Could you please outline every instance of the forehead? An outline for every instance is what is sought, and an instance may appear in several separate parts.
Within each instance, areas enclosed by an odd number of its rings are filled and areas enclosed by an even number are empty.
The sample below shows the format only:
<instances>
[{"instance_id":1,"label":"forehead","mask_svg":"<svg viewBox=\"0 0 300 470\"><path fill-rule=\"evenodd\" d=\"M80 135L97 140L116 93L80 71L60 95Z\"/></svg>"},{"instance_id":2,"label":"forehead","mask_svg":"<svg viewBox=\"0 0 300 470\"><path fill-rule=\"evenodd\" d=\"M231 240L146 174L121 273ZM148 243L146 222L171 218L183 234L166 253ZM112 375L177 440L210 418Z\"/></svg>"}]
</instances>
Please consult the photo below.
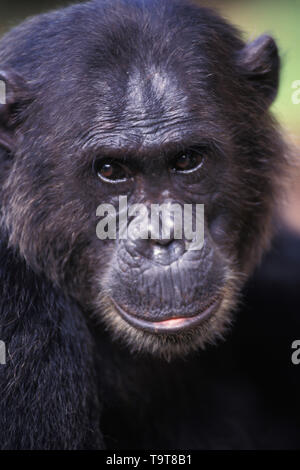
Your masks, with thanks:
<instances>
[{"instance_id":1,"label":"forehead","mask_svg":"<svg viewBox=\"0 0 300 470\"><path fill-rule=\"evenodd\" d=\"M174 113L185 110L187 98L181 87L178 79L174 74L163 69L152 66L143 71L136 69L129 75L127 84L125 100L126 104L124 111L124 115L134 115L138 118L145 118L147 115L158 114L163 117L173 111Z\"/></svg>"},{"instance_id":2,"label":"forehead","mask_svg":"<svg viewBox=\"0 0 300 470\"><path fill-rule=\"evenodd\" d=\"M188 87L184 85L183 79L173 71L166 68L152 65L143 69L135 68L105 81L99 80L98 84L99 94L96 100L95 113L90 134L87 140L101 141L101 145L117 147L136 147L161 145L168 142L175 143L180 141L193 130L193 126L197 125L201 122L199 106L193 106ZM198 95L202 94L198 88Z\"/></svg>"}]
</instances>

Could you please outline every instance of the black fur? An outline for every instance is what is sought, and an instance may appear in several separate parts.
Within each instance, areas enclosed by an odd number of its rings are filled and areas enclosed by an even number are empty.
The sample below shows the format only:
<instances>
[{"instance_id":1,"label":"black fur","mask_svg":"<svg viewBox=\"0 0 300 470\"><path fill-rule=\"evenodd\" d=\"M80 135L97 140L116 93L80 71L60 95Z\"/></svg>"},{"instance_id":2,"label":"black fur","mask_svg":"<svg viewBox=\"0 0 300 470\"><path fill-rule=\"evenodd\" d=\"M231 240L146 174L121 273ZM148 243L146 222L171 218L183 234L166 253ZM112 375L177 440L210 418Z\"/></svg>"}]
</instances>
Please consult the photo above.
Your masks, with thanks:
<instances>
[{"instance_id":1,"label":"black fur","mask_svg":"<svg viewBox=\"0 0 300 470\"><path fill-rule=\"evenodd\" d=\"M103 442L99 427L99 414L100 410L95 371L95 350L92 336L78 307L45 279L36 275L32 271L21 258L6 248L8 244L2 241L0 258L1 338L6 343L8 352L7 365L0 367L1 387L1 401L0 405L1 423L0 429L1 449L83 449L87 448L95 449L101 447Z\"/></svg>"},{"instance_id":2,"label":"black fur","mask_svg":"<svg viewBox=\"0 0 300 470\"><path fill-rule=\"evenodd\" d=\"M266 354L278 344L282 312L271 310L272 298L268 289L264 302L250 300L232 336L225 344L185 358L179 357L222 336L241 288L271 240L273 214L286 165L286 152L278 128L268 109L277 92L279 77L279 55L273 38L264 35L251 44L244 44L238 31L208 9L200 9L180 0L96 0L30 19L7 34L0 42L0 77L7 85L7 102L0 105L1 189L0 339L7 344L7 365L0 365L0 447L4 449L91 449L114 448L208 449L223 448L297 448L299 440L296 372L290 364L290 332L285 335L280 357L275 354L276 363L268 367ZM140 265L136 273L130 266L110 274L114 257L126 258L121 246L97 241L95 209L100 202L115 202L118 194L138 192L134 198L158 201L167 189L175 202L205 202L208 237L200 257L184 265L185 286L177 299L178 271L169 286L168 299L159 300L157 284L163 285L162 269L155 270L149 261L133 250ZM170 335L147 334L125 325L107 301L108 295L116 296L143 318L147 312L157 319L167 318L173 305L190 295L192 301L206 302L218 292L225 296L216 317L186 334ZM196 146L200 135L208 158L201 180L170 184L158 157L170 151L173 136L191 139L190 144ZM92 169L100 151L120 152L120 147L130 165L133 155L144 178L142 189L100 185ZM157 281L144 286L145 264ZM136 84L143 87L143 101L136 94ZM160 71L158 85L153 70ZM151 76L156 87L147 86ZM165 90L163 76L169 81Z\"/></svg>"}]
</instances>

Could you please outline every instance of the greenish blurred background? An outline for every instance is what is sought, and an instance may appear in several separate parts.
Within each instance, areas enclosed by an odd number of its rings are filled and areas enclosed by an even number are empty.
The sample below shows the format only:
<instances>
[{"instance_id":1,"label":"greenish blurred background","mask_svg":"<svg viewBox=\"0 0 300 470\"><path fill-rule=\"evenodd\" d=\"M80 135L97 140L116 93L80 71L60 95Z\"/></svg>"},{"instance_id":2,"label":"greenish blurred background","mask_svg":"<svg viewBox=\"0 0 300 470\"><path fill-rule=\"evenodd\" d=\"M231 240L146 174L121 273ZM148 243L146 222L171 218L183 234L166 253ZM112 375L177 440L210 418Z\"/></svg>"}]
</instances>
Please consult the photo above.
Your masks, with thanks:
<instances>
[{"instance_id":1,"label":"greenish blurred background","mask_svg":"<svg viewBox=\"0 0 300 470\"><path fill-rule=\"evenodd\" d=\"M281 51L282 63L281 83L278 98L273 106L273 110L282 124L288 139L300 147L300 104L293 104L292 95L295 90L291 87L294 81L300 80L300 0L198 0L199 4L216 8L224 16L244 31L244 38L250 40L264 32L271 34L276 40ZM24 1L18 0L0 0L0 33L4 32L24 18L31 15L73 3L72 1L52 0L28 0ZM300 231L300 171L295 168L295 177L291 187L290 203L283 211L287 221L296 229ZM300 160L300 151L297 152Z\"/></svg>"},{"instance_id":2,"label":"greenish blurred background","mask_svg":"<svg viewBox=\"0 0 300 470\"><path fill-rule=\"evenodd\" d=\"M214 7L245 32L245 38L251 39L264 32L271 33L278 42L281 52L283 66L280 92L274 108L284 126L296 137L300 137L300 105L293 104L291 97L293 92L292 83L296 80L300 80L300 0L204 0L197 3ZM24 1L18 0L0 0L0 31L3 32L27 16L69 4L73 1L51 0L29 0Z\"/></svg>"},{"instance_id":3,"label":"greenish blurred background","mask_svg":"<svg viewBox=\"0 0 300 470\"><path fill-rule=\"evenodd\" d=\"M246 0L218 1L204 2L208 5L215 5L222 14L243 30L245 39L253 39L260 34L266 32L272 35L276 40L281 52L282 64L281 81L279 95L273 107L274 111L278 116L281 122L289 132L293 134L295 138L300 138L300 105L293 104L292 99L292 94L294 91L291 84L296 80L300 80L300 0Z\"/></svg>"}]
</instances>

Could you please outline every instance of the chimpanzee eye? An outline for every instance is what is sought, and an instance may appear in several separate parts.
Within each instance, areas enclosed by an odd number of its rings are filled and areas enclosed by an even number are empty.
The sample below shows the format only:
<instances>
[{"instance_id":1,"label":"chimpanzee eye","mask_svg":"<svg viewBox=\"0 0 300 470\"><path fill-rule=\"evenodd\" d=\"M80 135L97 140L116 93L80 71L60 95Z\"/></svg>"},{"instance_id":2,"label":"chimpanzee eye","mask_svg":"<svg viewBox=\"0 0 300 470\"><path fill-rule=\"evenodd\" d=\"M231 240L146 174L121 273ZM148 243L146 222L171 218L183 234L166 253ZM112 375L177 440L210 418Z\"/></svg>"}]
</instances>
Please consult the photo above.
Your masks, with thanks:
<instances>
[{"instance_id":1,"label":"chimpanzee eye","mask_svg":"<svg viewBox=\"0 0 300 470\"><path fill-rule=\"evenodd\" d=\"M131 176L129 169L124 165L116 160L110 159L102 159L100 160L96 160L94 164L94 170L98 177L104 181L113 182L119 182L124 181L130 178Z\"/></svg>"},{"instance_id":2,"label":"chimpanzee eye","mask_svg":"<svg viewBox=\"0 0 300 470\"><path fill-rule=\"evenodd\" d=\"M188 152L186 152L186 153L179 156L174 159L171 163L171 167L172 171L181 172L190 172L195 170L199 168L202 166L203 160L203 156L200 154L195 154Z\"/></svg>"}]
</instances>

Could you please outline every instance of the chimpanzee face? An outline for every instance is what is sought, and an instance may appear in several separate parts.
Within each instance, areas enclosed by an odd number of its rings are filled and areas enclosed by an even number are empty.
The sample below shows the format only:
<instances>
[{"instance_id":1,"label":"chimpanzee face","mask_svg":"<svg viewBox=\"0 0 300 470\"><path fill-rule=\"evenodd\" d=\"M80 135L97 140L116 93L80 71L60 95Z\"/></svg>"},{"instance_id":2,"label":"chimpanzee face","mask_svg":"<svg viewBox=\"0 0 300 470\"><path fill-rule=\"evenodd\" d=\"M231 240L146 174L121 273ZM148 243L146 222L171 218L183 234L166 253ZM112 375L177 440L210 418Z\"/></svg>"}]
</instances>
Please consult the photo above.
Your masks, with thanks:
<instances>
[{"instance_id":1,"label":"chimpanzee face","mask_svg":"<svg viewBox=\"0 0 300 470\"><path fill-rule=\"evenodd\" d=\"M9 119L16 138L12 144L8 133L2 135L2 142L15 156L4 185L4 221L10 236L10 243L18 248L34 269L43 271L67 293L77 299L82 307L107 324L115 336L120 337L133 349L157 352L167 357L199 347L223 335L242 283L257 261L269 237L273 190L273 174L280 145L267 109L276 93L278 78L278 56L274 40L265 36L246 46L227 24L205 10L196 10L195 21L186 19L179 32L174 25L168 28L157 22L158 32L134 23L130 16L121 23L112 17L112 27L101 30L98 38L89 38L76 52L76 62L66 56L59 63L59 79L56 60L50 59L48 76L37 77L27 86L29 99L18 108L22 124ZM196 249L191 248L192 239L183 231L179 237L174 213L165 216L170 235L166 238L160 230L150 237L151 219L143 218L143 229L147 236L137 236L129 230L126 237L99 239L96 233L102 206L109 204L120 224L120 198L127 201L125 230L137 217L131 209L141 203L149 215L154 205L176 206L184 221L185 209L189 206L192 219L200 205L204 210L199 226L204 234L203 243ZM6 76L8 89L12 89L10 101L5 108L9 112L23 96L18 90L26 84ZM162 44L156 48L158 34ZM56 65L56 77L51 73Z\"/></svg>"}]
</instances>

